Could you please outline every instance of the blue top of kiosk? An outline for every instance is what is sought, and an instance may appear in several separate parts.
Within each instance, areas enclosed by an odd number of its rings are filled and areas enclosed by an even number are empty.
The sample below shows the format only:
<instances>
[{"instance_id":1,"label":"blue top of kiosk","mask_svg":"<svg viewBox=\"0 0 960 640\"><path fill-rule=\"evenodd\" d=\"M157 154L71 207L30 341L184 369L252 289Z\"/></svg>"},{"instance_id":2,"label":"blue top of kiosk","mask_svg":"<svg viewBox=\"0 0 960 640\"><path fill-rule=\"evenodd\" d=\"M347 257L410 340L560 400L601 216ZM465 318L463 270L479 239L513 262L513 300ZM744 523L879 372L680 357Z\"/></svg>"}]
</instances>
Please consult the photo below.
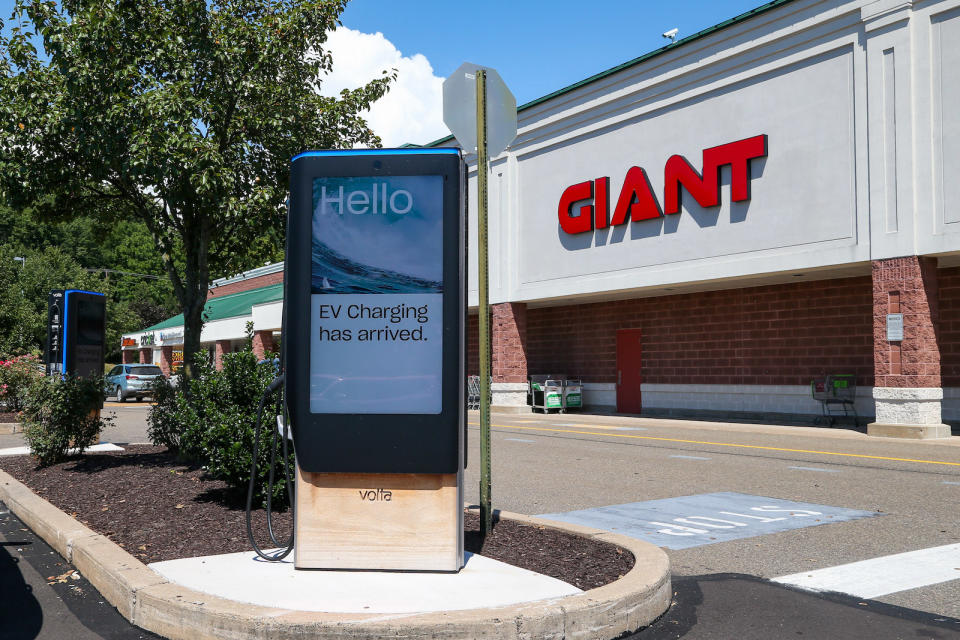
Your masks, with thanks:
<instances>
[{"instance_id":1,"label":"blue top of kiosk","mask_svg":"<svg viewBox=\"0 0 960 640\"><path fill-rule=\"evenodd\" d=\"M456 154L460 153L460 149L455 147L444 147L442 148L410 148L388 149L360 149L307 151L294 156L291 161L292 162L304 157L321 157L356 155L390 155L413 154L438 154L447 153Z\"/></svg>"}]
</instances>

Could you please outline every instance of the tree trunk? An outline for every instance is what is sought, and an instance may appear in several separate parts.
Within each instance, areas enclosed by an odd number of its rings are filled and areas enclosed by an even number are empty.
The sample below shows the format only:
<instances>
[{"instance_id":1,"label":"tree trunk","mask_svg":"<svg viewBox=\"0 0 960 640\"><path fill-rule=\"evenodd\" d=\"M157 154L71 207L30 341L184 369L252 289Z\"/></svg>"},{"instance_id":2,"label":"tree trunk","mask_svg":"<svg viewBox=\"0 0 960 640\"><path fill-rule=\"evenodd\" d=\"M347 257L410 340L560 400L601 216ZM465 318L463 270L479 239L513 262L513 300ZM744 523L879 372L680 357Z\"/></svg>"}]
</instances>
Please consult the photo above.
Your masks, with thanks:
<instances>
[{"instance_id":1,"label":"tree trunk","mask_svg":"<svg viewBox=\"0 0 960 640\"><path fill-rule=\"evenodd\" d=\"M209 276L208 257L210 235L208 222L203 215L198 222L192 219L190 224L185 224L184 250L185 254L185 267L183 294L180 301L183 308L184 318L184 341L183 362L184 376L189 379L195 375L194 369L195 357L201 346L201 334L203 323L203 313L208 293Z\"/></svg>"}]
</instances>

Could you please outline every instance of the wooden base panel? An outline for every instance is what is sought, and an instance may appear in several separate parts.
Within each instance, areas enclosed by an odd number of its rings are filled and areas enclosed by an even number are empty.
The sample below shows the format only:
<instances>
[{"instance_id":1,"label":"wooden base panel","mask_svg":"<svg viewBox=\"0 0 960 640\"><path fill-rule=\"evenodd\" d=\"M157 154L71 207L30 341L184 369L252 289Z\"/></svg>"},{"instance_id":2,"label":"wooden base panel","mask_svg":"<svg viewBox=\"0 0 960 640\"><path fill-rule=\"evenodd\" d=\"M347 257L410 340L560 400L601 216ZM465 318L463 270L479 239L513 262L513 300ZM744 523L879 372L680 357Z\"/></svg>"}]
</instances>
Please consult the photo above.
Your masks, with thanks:
<instances>
[{"instance_id":1,"label":"wooden base panel","mask_svg":"<svg viewBox=\"0 0 960 640\"><path fill-rule=\"evenodd\" d=\"M456 474L367 474L303 472L297 469L295 568L302 569L411 570L420 571L459 571L463 563L462 507Z\"/></svg>"}]
</instances>

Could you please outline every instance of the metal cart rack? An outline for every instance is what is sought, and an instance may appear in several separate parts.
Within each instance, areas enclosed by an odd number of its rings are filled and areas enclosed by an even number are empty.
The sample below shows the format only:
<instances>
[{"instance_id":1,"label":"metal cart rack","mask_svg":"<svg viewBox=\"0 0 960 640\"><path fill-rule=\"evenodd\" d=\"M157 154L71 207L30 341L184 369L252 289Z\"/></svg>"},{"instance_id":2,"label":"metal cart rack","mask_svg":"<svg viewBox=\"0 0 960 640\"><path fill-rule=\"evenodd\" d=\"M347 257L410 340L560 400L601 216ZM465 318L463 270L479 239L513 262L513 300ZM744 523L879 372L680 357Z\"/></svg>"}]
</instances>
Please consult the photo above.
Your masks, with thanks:
<instances>
[{"instance_id":1,"label":"metal cart rack","mask_svg":"<svg viewBox=\"0 0 960 640\"><path fill-rule=\"evenodd\" d=\"M823 417L827 419L829 426L833 426L835 418L853 416L855 426L858 425L858 417L854 406L856 391L855 376L851 374L833 374L821 379L811 380L811 393L813 398L821 403Z\"/></svg>"},{"instance_id":2,"label":"metal cart rack","mask_svg":"<svg viewBox=\"0 0 960 640\"><path fill-rule=\"evenodd\" d=\"M563 384L561 379L543 375L529 377L529 394L533 410L541 409L545 414L552 410L563 411Z\"/></svg>"},{"instance_id":3,"label":"metal cart rack","mask_svg":"<svg viewBox=\"0 0 960 640\"><path fill-rule=\"evenodd\" d=\"M467 381L467 410L479 410L480 406L480 393L479 376L468 376Z\"/></svg>"},{"instance_id":4,"label":"metal cart rack","mask_svg":"<svg viewBox=\"0 0 960 640\"><path fill-rule=\"evenodd\" d=\"M572 409L579 410L583 408L582 391L582 384L580 378L567 378L563 380L563 410L568 411Z\"/></svg>"}]
</instances>

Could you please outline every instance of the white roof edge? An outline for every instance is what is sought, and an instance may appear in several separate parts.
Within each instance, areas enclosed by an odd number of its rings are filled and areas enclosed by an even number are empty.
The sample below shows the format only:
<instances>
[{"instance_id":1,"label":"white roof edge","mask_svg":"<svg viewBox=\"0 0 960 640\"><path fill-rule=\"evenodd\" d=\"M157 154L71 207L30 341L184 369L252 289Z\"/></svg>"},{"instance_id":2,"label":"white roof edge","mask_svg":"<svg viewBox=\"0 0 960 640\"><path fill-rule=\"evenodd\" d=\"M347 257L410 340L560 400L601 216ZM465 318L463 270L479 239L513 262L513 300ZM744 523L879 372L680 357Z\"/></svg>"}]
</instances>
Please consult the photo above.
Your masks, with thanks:
<instances>
[{"instance_id":1,"label":"white roof edge","mask_svg":"<svg viewBox=\"0 0 960 640\"><path fill-rule=\"evenodd\" d=\"M284 262L282 261L246 271L240 274L215 280L210 284L210 288L212 288L243 281L254 278L283 271L284 266Z\"/></svg>"},{"instance_id":2,"label":"white roof edge","mask_svg":"<svg viewBox=\"0 0 960 640\"><path fill-rule=\"evenodd\" d=\"M283 305L283 298L275 300L263 302L251 305L251 309L254 309L260 307L271 305Z\"/></svg>"}]
</instances>

